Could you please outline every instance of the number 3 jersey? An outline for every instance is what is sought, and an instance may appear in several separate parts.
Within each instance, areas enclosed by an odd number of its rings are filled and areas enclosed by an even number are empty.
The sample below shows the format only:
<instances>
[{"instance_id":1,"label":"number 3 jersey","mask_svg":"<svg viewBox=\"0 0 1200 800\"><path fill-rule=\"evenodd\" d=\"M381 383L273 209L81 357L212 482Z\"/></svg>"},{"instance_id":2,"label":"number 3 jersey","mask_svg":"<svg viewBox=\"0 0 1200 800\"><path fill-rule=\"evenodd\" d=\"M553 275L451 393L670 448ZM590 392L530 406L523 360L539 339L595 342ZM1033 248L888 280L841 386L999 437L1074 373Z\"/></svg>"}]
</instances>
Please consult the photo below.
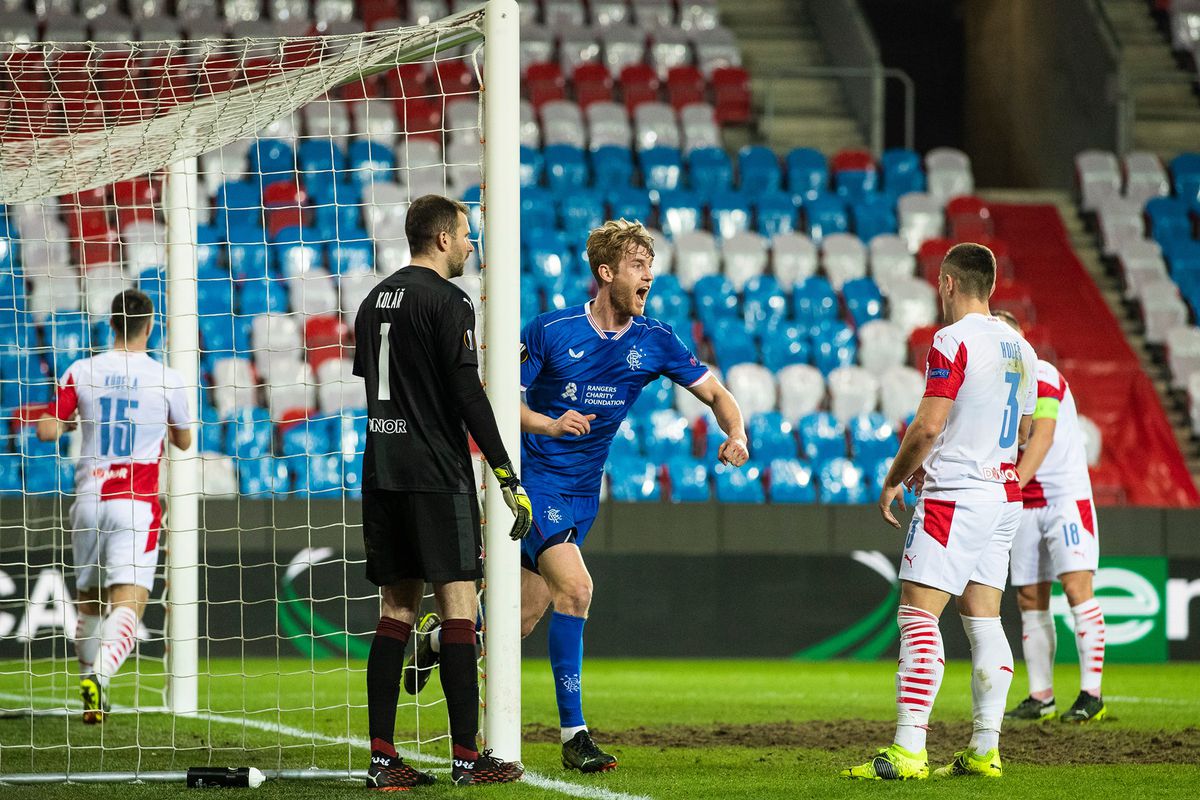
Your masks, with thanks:
<instances>
[{"instance_id":1,"label":"number 3 jersey","mask_svg":"<svg viewBox=\"0 0 1200 800\"><path fill-rule=\"evenodd\" d=\"M1020 418L1035 411L1036 354L1028 343L999 318L974 313L937 332L928 356L925 397L945 397L954 401L945 426L924 463L926 477L922 496L967 501L1017 502L1022 499L1016 467Z\"/></svg>"},{"instance_id":2,"label":"number 3 jersey","mask_svg":"<svg viewBox=\"0 0 1200 800\"><path fill-rule=\"evenodd\" d=\"M98 494L103 499L134 499L152 501L157 499L159 487L159 467L168 427L187 427L191 423L184 380L176 371L154 360L147 353L115 350L74 362L61 379L52 411L59 420L68 420L78 410L82 440L81 454L76 469L76 493L80 495Z\"/></svg>"}]
</instances>

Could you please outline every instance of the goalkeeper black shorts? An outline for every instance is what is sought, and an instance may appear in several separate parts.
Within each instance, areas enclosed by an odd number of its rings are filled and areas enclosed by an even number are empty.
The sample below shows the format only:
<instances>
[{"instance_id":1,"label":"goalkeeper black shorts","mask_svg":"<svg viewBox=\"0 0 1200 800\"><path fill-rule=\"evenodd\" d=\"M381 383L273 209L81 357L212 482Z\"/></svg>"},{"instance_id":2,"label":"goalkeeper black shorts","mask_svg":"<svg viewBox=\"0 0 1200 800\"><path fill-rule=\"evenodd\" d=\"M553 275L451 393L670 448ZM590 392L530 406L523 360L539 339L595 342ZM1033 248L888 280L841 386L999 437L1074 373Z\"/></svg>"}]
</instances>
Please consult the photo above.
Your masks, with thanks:
<instances>
[{"instance_id":1,"label":"goalkeeper black shorts","mask_svg":"<svg viewBox=\"0 0 1200 800\"><path fill-rule=\"evenodd\" d=\"M421 579L433 583L473 580L482 578L482 539L479 504L475 494L429 493L363 489L362 507L367 579L377 586L386 586L402 580Z\"/></svg>"}]
</instances>

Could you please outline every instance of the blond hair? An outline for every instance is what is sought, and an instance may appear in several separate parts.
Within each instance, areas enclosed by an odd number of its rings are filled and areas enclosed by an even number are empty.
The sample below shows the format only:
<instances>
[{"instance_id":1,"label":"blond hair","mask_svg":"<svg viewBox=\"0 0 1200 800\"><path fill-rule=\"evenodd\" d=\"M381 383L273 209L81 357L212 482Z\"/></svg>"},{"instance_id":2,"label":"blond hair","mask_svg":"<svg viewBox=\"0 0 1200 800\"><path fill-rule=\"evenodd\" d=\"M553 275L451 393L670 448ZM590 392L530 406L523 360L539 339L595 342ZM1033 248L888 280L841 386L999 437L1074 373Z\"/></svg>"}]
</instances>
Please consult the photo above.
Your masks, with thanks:
<instances>
[{"instance_id":1,"label":"blond hair","mask_svg":"<svg viewBox=\"0 0 1200 800\"><path fill-rule=\"evenodd\" d=\"M654 239L640 222L622 219L610 220L592 231L587 239L586 250L590 268L596 282L600 285L599 267L605 264L615 271L622 257L627 253L638 248L644 248L653 259L654 253Z\"/></svg>"}]
</instances>

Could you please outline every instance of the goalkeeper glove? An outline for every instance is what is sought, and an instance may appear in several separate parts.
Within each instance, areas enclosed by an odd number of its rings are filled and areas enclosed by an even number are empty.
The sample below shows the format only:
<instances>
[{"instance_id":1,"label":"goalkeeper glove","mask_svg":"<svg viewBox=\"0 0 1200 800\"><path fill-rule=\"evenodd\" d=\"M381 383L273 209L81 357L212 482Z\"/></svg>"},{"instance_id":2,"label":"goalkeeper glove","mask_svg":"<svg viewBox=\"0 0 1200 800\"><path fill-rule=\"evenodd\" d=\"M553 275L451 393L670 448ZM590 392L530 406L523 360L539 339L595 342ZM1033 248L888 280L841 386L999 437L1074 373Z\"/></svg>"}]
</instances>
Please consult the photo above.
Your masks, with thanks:
<instances>
[{"instance_id":1,"label":"goalkeeper glove","mask_svg":"<svg viewBox=\"0 0 1200 800\"><path fill-rule=\"evenodd\" d=\"M532 525L532 506L529 498L514 471L510 463L493 468L493 473L500 484L505 502L516 517L510 533L510 538L515 541L521 541L529 532Z\"/></svg>"}]
</instances>

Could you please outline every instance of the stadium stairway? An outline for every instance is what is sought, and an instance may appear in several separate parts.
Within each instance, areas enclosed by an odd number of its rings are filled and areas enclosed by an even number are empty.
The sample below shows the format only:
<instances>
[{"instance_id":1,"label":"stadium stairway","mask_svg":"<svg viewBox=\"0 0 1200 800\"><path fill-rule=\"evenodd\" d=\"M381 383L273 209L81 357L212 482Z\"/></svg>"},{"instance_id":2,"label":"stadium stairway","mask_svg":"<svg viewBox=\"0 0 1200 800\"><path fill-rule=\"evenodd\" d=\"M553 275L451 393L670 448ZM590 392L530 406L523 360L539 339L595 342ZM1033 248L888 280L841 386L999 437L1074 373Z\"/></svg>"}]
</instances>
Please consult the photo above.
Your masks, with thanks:
<instances>
[{"instance_id":1,"label":"stadium stairway","mask_svg":"<svg viewBox=\"0 0 1200 800\"><path fill-rule=\"evenodd\" d=\"M1104 457L1099 470L1093 473L1098 502L1170 507L1200 505L1194 474L1183 456L1187 435L1166 415L1165 382L1152 380L1145 367L1148 356L1138 337L1129 337L1127 328L1119 322L1125 315L1118 299L1104 292L1111 289L1093 252L1090 267L1084 262L1089 247L1080 245L1083 233L1068 193L1034 193L1024 190L1017 194L989 192L997 236L1008 242L1017 280L1037 288L1038 326L1047 330L1057 352L1057 363L1072 384L1081 412L1097 423L1103 433ZM1019 198L1021 205L1007 205L1002 201ZM1125 487L1124 496L1116 496L1121 485Z\"/></svg>"},{"instance_id":2,"label":"stadium stairway","mask_svg":"<svg viewBox=\"0 0 1200 800\"><path fill-rule=\"evenodd\" d=\"M733 151L744 145L763 143L782 153L800 143L830 155L840 150L864 147L865 141L856 121L849 111L838 78L806 76L775 77L782 71L792 68L828 66L829 62L818 31L808 18L804 4L788 0L718 0L722 23L734 31L742 52L743 64L750 73L758 130L730 128L725 131L725 146ZM756 132L758 139L749 140Z\"/></svg>"},{"instance_id":3,"label":"stadium stairway","mask_svg":"<svg viewBox=\"0 0 1200 800\"><path fill-rule=\"evenodd\" d=\"M1100 7L1108 19L1121 51L1121 58L1134 106L1133 149L1153 151L1166 163L1174 154L1195 148L1196 126L1200 121L1200 106L1192 90L1197 75L1192 70L1182 68L1171 50L1171 46L1147 0L1101 0Z\"/></svg>"}]
</instances>

